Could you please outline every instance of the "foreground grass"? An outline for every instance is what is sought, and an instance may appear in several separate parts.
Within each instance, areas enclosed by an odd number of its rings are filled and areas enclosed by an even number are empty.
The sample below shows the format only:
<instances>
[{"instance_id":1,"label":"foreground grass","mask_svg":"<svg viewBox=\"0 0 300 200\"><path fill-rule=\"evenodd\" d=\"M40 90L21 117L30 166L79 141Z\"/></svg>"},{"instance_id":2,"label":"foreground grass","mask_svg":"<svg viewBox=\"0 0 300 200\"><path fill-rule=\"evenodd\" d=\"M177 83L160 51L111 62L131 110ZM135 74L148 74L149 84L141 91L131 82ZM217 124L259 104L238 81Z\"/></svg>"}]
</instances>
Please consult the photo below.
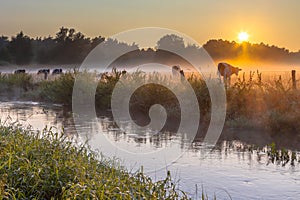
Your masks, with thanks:
<instances>
[{"instance_id":1,"label":"foreground grass","mask_svg":"<svg viewBox=\"0 0 300 200\"><path fill-rule=\"evenodd\" d=\"M58 134L46 129L41 132L37 132L12 125L10 126L0 126L0 199L188 199L184 192L176 190L175 185L172 181L169 172L165 179L160 181L155 182L141 172L130 173L118 165L114 162L98 157L98 154L92 152L85 146L76 146L63 135L59 136Z\"/></svg>"}]
</instances>

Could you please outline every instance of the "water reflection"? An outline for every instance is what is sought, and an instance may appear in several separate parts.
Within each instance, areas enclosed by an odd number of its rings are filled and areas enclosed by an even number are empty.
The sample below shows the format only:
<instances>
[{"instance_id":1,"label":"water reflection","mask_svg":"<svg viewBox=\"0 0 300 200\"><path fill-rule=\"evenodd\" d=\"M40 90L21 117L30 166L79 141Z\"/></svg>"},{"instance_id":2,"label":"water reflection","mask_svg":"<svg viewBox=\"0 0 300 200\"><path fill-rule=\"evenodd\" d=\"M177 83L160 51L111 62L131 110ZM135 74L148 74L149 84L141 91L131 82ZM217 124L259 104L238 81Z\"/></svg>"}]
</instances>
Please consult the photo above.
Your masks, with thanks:
<instances>
[{"instance_id":1,"label":"water reflection","mask_svg":"<svg viewBox=\"0 0 300 200\"><path fill-rule=\"evenodd\" d=\"M204 151L207 147L198 141L193 143L192 146L186 145L184 135L166 132L154 136L150 133L145 132L136 134L126 134L120 130L110 117L100 117L96 121L85 124L80 127L75 127L72 117L72 113L68 110L59 105L50 105L31 102L0 102L1 122L12 122L17 121L22 124L26 125L30 125L35 129L41 130L46 126L50 127L55 126L59 132L64 128L65 134L78 137L82 142L86 139L90 139L90 144L99 147L99 142L102 146L99 150L111 149L103 153L109 156L115 156L120 155L126 165L127 154L122 154L118 148L123 148L131 151L135 153L142 151L147 152L157 151L159 154L161 149L172 146L172 151L183 152L182 156L163 170L157 170L149 175L155 180L165 176L166 170L170 170L176 180L180 180L179 183L180 188L188 192L192 197L196 197L196 184L199 190L203 184L206 192L210 195L215 193L218 199L228 199L227 191L233 199L297 199L300 195L299 187L300 181L300 167L298 161L294 165L279 165L271 164L266 146L262 151L257 151L255 147L233 137L226 140L221 140L218 145L208 154ZM76 128L84 130L97 124L97 132L89 133L85 135L77 135ZM137 160L128 164L127 168L132 169L138 166L140 157L134 156ZM157 169L154 163L155 156L146 161L149 168ZM295 156L300 156L298 151ZM198 199L200 196L198 189ZM110 141L110 143L102 141Z\"/></svg>"}]
</instances>

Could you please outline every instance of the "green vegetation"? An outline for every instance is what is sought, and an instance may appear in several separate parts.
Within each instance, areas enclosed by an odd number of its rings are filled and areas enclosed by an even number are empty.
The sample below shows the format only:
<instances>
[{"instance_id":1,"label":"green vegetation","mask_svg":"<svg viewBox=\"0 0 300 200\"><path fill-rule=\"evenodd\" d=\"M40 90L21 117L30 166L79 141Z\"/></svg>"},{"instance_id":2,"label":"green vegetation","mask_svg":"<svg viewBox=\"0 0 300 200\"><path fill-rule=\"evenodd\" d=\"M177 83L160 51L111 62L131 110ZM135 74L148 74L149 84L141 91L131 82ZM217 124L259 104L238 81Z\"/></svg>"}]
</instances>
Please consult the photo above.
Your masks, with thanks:
<instances>
[{"instance_id":1,"label":"green vegetation","mask_svg":"<svg viewBox=\"0 0 300 200\"><path fill-rule=\"evenodd\" d=\"M282 164L280 165L284 166L289 163L293 166L294 166L296 162L300 162L300 158L298 157L297 159L297 153L294 151L290 151L283 148L279 149L276 147L275 143L269 144L265 151L267 152L270 162L277 164Z\"/></svg>"},{"instance_id":2,"label":"green vegetation","mask_svg":"<svg viewBox=\"0 0 300 200\"><path fill-rule=\"evenodd\" d=\"M263 159L263 163L266 163L267 165L271 163L276 165L280 165L283 167L287 165L300 167L299 166L300 162L300 155L298 150L292 150L281 147L281 148L273 142L272 143L261 147L252 144L252 145L244 143L243 144L235 145L231 143L226 143L220 146L220 151L225 150L227 151L228 149L233 150L236 152L245 152L257 157L257 161L261 162Z\"/></svg>"},{"instance_id":3,"label":"green vegetation","mask_svg":"<svg viewBox=\"0 0 300 200\"><path fill-rule=\"evenodd\" d=\"M3 100L20 99L21 97L25 97L26 94L34 90L34 85L33 80L31 75L25 74L0 74L0 98Z\"/></svg>"},{"instance_id":4,"label":"green vegetation","mask_svg":"<svg viewBox=\"0 0 300 200\"><path fill-rule=\"evenodd\" d=\"M59 103L70 106L72 102L72 95L73 87L75 80L76 73L79 73L75 70L72 72L65 73L59 76L58 78L51 81L43 81L39 83L39 87L37 87L39 91L36 97L40 100L48 102L52 102Z\"/></svg>"},{"instance_id":5,"label":"green vegetation","mask_svg":"<svg viewBox=\"0 0 300 200\"><path fill-rule=\"evenodd\" d=\"M300 130L299 128L300 123L298 119L300 118L300 90L295 90L292 88L292 84L285 84L281 77L280 78L263 82L261 73L257 72L252 72L247 80L244 73L242 77L237 80L227 91L227 116L228 122L233 121L237 121L246 119L252 127L268 127L272 133L280 134L291 133L299 134ZM236 124L242 124L241 122Z\"/></svg>"},{"instance_id":6,"label":"green vegetation","mask_svg":"<svg viewBox=\"0 0 300 200\"><path fill-rule=\"evenodd\" d=\"M118 165L117 162L105 159L85 146L75 146L67 136L52 132L51 129L45 129L41 132L35 132L29 129L25 129L16 125L0 126L0 199L188 199L185 193L176 189L174 182L172 182L170 174L168 171L166 179L155 182L148 177L144 175L142 171L134 173L130 173Z\"/></svg>"},{"instance_id":7,"label":"green vegetation","mask_svg":"<svg viewBox=\"0 0 300 200\"><path fill-rule=\"evenodd\" d=\"M300 132L300 111L300 90L296 90L292 88L292 84L285 84L281 78L267 81L263 81L261 73L257 72L251 72L247 79L245 73L234 82L226 91L227 97L227 107L226 126L251 127L267 129L274 134L281 134L292 133L296 134ZM166 77L157 73L146 76L145 73L140 72L121 74L123 73L114 69L111 73L105 73L99 78L96 73L72 71L68 72L56 77L55 79L45 80L39 82L33 81L34 76L23 74L0 75L1 96L12 96L12 91L18 91L19 98L63 104L67 106L71 106L72 100L72 92L76 74L81 73L86 87L91 87L90 83L97 84L95 96L96 108L98 111L110 109L111 96L114 88L121 76L133 81L144 83L147 78L159 80L165 79ZM169 116L176 117L180 117L180 109L178 101L173 93L164 87L153 84L146 84L135 91L130 101L131 107L143 113L147 113L149 109L153 104L160 103L167 109ZM186 78L194 90L198 100L201 112L202 119L209 120L210 112L210 97L209 92L203 79L199 76L191 75Z\"/></svg>"},{"instance_id":8,"label":"green vegetation","mask_svg":"<svg viewBox=\"0 0 300 200\"><path fill-rule=\"evenodd\" d=\"M11 90L11 88L20 88L26 91L32 88L33 86L33 80L31 75L20 73L22 74L0 74L0 86L2 90Z\"/></svg>"}]
</instances>

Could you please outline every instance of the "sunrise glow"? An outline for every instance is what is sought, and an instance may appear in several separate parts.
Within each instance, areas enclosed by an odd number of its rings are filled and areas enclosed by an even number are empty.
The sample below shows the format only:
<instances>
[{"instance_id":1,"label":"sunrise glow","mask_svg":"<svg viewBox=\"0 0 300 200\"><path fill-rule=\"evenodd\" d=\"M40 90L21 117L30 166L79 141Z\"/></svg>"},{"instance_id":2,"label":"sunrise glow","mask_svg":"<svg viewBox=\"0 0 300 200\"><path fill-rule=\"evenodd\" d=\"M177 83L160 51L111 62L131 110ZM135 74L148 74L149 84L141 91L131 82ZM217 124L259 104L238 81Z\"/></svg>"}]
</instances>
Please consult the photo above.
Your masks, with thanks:
<instances>
[{"instance_id":1,"label":"sunrise glow","mask_svg":"<svg viewBox=\"0 0 300 200\"><path fill-rule=\"evenodd\" d=\"M244 42L248 41L249 38L249 34L246 32L243 31L238 34L238 38L239 42Z\"/></svg>"}]
</instances>

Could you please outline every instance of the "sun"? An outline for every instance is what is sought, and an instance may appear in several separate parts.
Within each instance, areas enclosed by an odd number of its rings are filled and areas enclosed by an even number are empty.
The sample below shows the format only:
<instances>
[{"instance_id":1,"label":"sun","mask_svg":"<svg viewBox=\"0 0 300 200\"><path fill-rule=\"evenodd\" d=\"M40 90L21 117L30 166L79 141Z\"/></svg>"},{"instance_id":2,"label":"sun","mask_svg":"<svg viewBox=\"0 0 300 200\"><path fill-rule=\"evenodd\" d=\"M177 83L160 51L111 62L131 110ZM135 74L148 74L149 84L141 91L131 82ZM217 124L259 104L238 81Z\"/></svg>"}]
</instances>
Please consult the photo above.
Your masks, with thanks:
<instances>
[{"instance_id":1,"label":"sun","mask_svg":"<svg viewBox=\"0 0 300 200\"><path fill-rule=\"evenodd\" d=\"M244 42L248 41L249 37L249 34L246 32L243 31L238 34L238 39L240 42Z\"/></svg>"}]
</instances>

